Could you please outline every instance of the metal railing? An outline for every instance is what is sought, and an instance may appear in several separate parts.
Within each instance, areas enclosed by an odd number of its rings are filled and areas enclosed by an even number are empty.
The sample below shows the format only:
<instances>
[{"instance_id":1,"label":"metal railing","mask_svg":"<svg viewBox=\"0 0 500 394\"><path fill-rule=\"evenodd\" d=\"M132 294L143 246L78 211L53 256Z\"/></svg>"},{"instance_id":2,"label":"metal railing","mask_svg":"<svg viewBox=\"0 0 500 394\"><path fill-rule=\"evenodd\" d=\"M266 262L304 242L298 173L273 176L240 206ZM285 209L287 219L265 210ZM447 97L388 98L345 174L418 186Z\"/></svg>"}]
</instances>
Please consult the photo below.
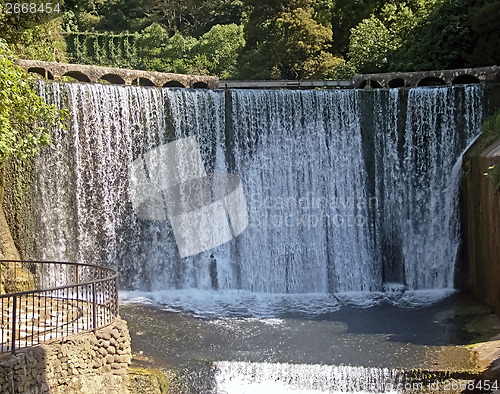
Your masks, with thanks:
<instances>
[{"instance_id":1,"label":"metal railing","mask_svg":"<svg viewBox=\"0 0 500 394\"><path fill-rule=\"evenodd\" d=\"M113 322L118 314L118 273L110 268L87 264L59 262L6 260L0 260L0 302L2 313L0 320L0 353L10 352L14 353L17 349L36 345L44 342L85 331L95 330Z\"/></svg>"}]
</instances>

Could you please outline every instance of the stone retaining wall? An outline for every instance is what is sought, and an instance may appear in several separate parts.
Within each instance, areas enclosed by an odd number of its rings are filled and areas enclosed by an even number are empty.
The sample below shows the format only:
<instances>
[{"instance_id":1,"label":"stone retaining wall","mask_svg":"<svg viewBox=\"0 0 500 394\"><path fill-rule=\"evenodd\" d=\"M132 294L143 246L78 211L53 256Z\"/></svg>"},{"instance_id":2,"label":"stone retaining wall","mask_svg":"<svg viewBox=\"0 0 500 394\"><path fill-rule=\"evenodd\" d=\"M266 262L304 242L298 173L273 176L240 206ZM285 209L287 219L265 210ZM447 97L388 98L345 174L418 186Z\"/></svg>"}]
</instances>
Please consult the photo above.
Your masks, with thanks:
<instances>
[{"instance_id":1,"label":"stone retaining wall","mask_svg":"<svg viewBox=\"0 0 500 394\"><path fill-rule=\"evenodd\" d=\"M491 177L484 174L494 174L494 168L500 168L500 140L485 149L479 149L478 144L480 140L464 156L463 166L464 178L462 189L462 216L464 231L464 248L465 268L461 287L471 290L481 300L493 308L500 315L500 207L500 191Z\"/></svg>"},{"instance_id":2,"label":"stone retaining wall","mask_svg":"<svg viewBox=\"0 0 500 394\"><path fill-rule=\"evenodd\" d=\"M84 393L88 394L127 393L128 377L126 372L131 361L130 337L126 322L119 318L110 325L97 331L88 333L69 336L59 340L30 348L18 350L14 355L9 353L0 356L0 393L16 393L31 394L40 393L63 394Z\"/></svg>"}]
</instances>

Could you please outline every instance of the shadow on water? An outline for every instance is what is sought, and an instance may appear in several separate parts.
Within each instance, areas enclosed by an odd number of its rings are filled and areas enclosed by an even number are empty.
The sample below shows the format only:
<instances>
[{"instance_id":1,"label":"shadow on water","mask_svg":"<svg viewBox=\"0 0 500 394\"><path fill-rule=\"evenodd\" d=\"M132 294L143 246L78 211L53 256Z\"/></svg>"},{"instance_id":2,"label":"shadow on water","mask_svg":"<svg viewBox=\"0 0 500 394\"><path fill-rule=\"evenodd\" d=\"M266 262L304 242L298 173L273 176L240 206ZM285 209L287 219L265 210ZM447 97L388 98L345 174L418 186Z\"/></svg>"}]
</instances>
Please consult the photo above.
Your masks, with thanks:
<instances>
[{"instance_id":1,"label":"shadow on water","mask_svg":"<svg viewBox=\"0 0 500 394\"><path fill-rule=\"evenodd\" d=\"M347 325L346 333L372 335L380 334L386 336L388 341L408 343L416 345L438 346L455 345L462 345L470 343L477 339L479 333L471 332L467 328L470 323L482 316L490 315L491 313L485 306L476 303L472 300L463 296L456 294L434 304L415 308L402 308L395 305L384 303L368 308L361 308L353 306L347 306L336 312L323 315L314 320L338 322Z\"/></svg>"},{"instance_id":2,"label":"shadow on water","mask_svg":"<svg viewBox=\"0 0 500 394\"><path fill-rule=\"evenodd\" d=\"M147 303L143 297L142 303L127 301L121 305L120 315L129 322L133 352L149 357L148 362L157 366L176 370L189 387L182 392L205 393L220 392L214 389L222 378L230 383L242 376L246 379L273 375L279 382L291 369L296 368L290 379L307 374L316 374L320 382L331 382L331 374L339 373L343 376L358 375L351 378L364 382L368 374L377 374L385 368L396 376L403 376L408 371L433 371L438 374L454 371L467 371L473 368L470 350L461 345L489 339L500 331L499 320L484 306L463 295L453 294L438 302L410 308L384 301L370 307L343 305L337 311L312 315L295 311L282 311L274 316L257 317L246 314L242 316L241 311L225 316L208 313L203 316L192 311L171 311L167 305ZM342 368L353 369L343 373Z\"/></svg>"},{"instance_id":3,"label":"shadow on water","mask_svg":"<svg viewBox=\"0 0 500 394\"><path fill-rule=\"evenodd\" d=\"M373 366L416 368L424 368L429 349L445 346L467 344L495 334L496 325L483 332L476 332L477 321L491 315L488 309L461 295L453 295L431 305L412 308L404 308L383 303L367 308L346 305L337 311L314 316L293 312L279 314L274 317L260 318L248 316L204 317L195 316L191 313L166 311L164 306L129 303L122 305L120 313L129 322L135 350L150 354L160 363L182 363L194 360L237 360L257 362L280 362L342 364Z\"/></svg>"}]
</instances>

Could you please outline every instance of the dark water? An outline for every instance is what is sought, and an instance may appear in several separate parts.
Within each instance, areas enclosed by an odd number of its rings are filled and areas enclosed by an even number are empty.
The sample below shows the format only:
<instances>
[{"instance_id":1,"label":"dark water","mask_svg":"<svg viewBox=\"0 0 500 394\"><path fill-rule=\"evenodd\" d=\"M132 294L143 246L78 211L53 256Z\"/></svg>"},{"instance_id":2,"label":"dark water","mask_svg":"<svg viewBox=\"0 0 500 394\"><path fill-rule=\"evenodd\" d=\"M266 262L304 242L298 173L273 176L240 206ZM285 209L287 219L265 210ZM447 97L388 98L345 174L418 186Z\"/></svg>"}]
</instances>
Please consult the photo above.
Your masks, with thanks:
<instances>
[{"instance_id":1,"label":"dark water","mask_svg":"<svg viewBox=\"0 0 500 394\"><path fill-rule=\"evenodd\" d=\"M385 378L377 377L378 384L385 379L404 379L405 371L417 369L432 371L458 371L473 367L468 349L455 346L466 344L477 339L479 334L470 331L471 323L490 314L487 309L458 294L454 294L432 304L402 307L388 300L382 300L369 307L363 307L343 300L337 310L316 314L294 310L287 312L284 308L273 317L253 317L240 310L221 318L184 311L173 311L163 305L127 302L121 306L120 315L129 322L134 353L141 351L152 358L156 365L177 368L187 381L195 387L193 392L221 393L232 392L252 392L252 384L258 384L256 390L262 389L262 384L281 382L273 392L288 392L289 382L280 387L283 380L297 379L308 375L324 385L332 382L327 391L309 391L315 393L343 391L338 387L353 379L367 383L369 379L368 375L381 374ZM232 391L229 382L249 391ZM381 389L348 392L394 392ZM235 384L234 379L243 379ZM290 373L291 365L296 369ZM343 372L339 368L350 368Z\"/></svg>"}]
</instances>

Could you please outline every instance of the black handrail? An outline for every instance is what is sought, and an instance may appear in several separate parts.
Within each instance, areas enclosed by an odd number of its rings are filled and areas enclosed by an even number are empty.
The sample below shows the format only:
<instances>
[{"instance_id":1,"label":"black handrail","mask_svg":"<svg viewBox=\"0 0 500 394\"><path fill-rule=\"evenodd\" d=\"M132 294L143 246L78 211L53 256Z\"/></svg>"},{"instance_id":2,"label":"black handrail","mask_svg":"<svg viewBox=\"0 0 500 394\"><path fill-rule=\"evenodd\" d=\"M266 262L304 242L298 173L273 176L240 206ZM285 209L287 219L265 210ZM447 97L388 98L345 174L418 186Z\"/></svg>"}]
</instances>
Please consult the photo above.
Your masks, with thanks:
<instances>
[{"instance_id":1,"label":"black handrail","mask_svg":"<svg viewBox=\"0 0 500 394\"><path fill-rule=\"evenodd\" d=\"M118 273L113 269L96 265L68 262L9 260L0 260L0 283L6 293L0 295L2 314L0 318L0 354L9 351L13 353L18 349L81 332L94 331L113 322L118 315ZM24 285L30 289L18 289L19 273L26 279Z\"/></svg>"}]
</instances>

